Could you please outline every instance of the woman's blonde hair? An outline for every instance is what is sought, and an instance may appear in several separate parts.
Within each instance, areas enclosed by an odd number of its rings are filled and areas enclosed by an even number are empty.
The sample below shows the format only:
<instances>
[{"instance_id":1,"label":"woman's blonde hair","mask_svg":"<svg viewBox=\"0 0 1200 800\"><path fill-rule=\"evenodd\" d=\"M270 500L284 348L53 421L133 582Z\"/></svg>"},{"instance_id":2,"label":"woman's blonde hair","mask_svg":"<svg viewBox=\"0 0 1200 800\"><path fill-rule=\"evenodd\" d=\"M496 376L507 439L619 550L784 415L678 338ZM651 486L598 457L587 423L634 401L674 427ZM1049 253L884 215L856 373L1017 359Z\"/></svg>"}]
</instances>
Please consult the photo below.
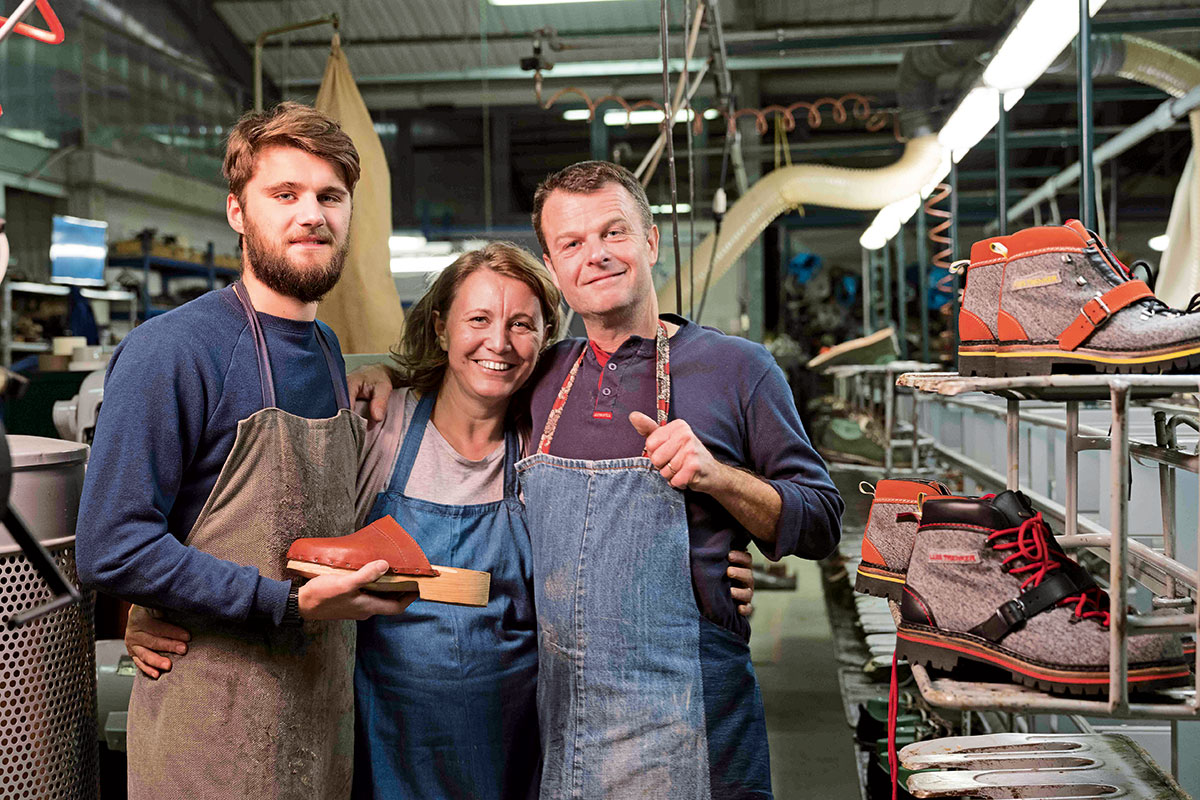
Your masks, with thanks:
<instances>
[{"instance_id":1,"label":"woman's blonde hair","mask_svg":"<svg viewBox=\"0 0 1200 800\"><path fill-rule=\"evenodd\" d=\"M518 280L528 286L538 299L545 325L544 349L557 340L561 326L560 310L561 294L554 285L546 268L527 250L510 242L491 242L481 249L465 253L442 271L428 290L407 312L402 339L391 350L399 369L397 385L409 386L423 394L437 389L441 385L448 361L446 352L440 347L435 329L435 321L438 316L445 319L460 286L469 275L481 269L488 269L500 275Z\"/></svg>"}]
</instances>

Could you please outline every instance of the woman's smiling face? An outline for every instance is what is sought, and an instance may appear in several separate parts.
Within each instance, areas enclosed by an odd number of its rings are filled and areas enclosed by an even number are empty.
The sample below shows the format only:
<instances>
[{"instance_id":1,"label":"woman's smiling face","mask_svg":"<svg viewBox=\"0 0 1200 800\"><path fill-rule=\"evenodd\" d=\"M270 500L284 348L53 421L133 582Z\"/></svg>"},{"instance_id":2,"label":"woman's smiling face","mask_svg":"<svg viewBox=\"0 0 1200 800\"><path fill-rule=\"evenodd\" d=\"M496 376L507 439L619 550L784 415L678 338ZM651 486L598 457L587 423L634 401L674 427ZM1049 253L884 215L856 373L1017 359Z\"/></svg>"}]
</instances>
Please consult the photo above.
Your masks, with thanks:
<instances>
[{"instance_id":1,"label":"woman's smiling face","mask_svg":"<svg viewBox=\"0 0 1200 800\"><path fill-rule=\"evenodd\" d=\"M508 398L525 383L534 369L545 340L546 329L539 300L532 289L522 281L482 268L469 274L459 286L444 319L439 315L435 322L436 332L448 358L444 381L452 381L466 394L487 402Z\"/></svg>"}]
</instances>

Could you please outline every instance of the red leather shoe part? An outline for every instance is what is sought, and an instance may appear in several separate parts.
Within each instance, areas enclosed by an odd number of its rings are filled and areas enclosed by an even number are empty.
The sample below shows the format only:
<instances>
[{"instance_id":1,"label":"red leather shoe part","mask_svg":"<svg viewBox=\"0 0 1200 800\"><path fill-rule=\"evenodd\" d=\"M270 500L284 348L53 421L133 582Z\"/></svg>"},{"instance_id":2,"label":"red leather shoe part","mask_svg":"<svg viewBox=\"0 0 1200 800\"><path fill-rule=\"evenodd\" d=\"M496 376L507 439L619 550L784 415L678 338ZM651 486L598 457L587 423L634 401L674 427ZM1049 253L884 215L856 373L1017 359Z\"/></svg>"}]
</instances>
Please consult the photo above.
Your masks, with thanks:
<instances>
[{"instance_id":1,"label":"red leather shoe part","mask_svg":"<svg viewBox=\"0 0 1200 800\"><path fill-rule=\"evenodd\" d=\"M1007 342L1010 341L1028 341L1029 337L1023 327L1017 319L1010 314L1001 309L998 313L998 319L997 323L999 340Z\"/></svg>"},{"instance_id":2,"label":"red leather shoe part","mask_svg":"<svg viewBox=\"0 0 1200 800\"><path fill-rule=\"evenodd\" d=\"M1121 284L1097 298L1093 298L1084 304L1079 315L1057 339L1061 349L1071 351L1081 345L1095 330L1106 322L1112 314L1141 299L1153 297L1153 293L1143 281L1133 280Z\"/></svg>"},{"instance_id":3,"label":"red leather shoe part","mask_svg":"<svg viewBox=\"0 0 1200 800\"><path fill-rule=\"evenodd\" d=\"M994 341L991 331L986 324L976 315L964 309L959 310L959 339L963 342L986 341Z\"/></svg>"},{"instance_id":4,"label":"red leather shoe part","mask_svg":"<svg viewBox=\"0 0 1200 800\"><path fill-rule=\"evenodd\" d=\"M437 575L420 547L404 529L389 515L347 536L324 538L302 538L294 541L288 551L287 559L355 570L375 560L386 559L390 566L389 572L404 575L433 577Z\"/></svg>"},{"instance_id":5,"label":"red leather shoe part","mask_svg":"<svg viewBox=\"0 0 1200 800\"><path fill-rule=\"evenodd\" d=\"M917 503L921 495L932 496L941 496L949 494L948 490L939 483L935 481L926 482L896 479L883 479L876 484L872 503Z\"/></svg>"}]
</instances>

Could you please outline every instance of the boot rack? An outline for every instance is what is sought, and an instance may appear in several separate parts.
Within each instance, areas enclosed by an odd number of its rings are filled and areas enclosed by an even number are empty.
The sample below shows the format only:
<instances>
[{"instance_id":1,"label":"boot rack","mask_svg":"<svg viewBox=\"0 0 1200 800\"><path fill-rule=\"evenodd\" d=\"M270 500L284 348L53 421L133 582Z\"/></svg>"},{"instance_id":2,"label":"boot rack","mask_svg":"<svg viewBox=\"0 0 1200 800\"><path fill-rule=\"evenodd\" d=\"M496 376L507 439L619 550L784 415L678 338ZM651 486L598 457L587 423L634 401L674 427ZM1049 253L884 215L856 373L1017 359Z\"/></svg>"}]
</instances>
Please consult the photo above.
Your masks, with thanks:
<instances>
[{"instance_id":1,"label":"boot rack","mask_svg":"<svg viewBox=\"0 0 1200 800\"><path fill-rule=\"evenodd\" d=\"M911 413L906 424L898 421L897 394L901 391L897 379L902 374L941 370L941 365L914 361L897 361L879 365L833 365L823 372L833 378L835 396L847 403L854 410L864 412L883 421L884 435L885 459L882 471L884 475L896 474L895 453L897 448L908 448L911 454L910 465L920 463L920 447L932 445L933 439L919 436L919 390L905 390L912 395Z\"/></svg>"},{"instance_id":2,"label":"boot rack","mask_svg":"<svg viewBox=\"0 0 1200 800\"><path fill-rule=\"evenodd\" d=\"M967 378L956 374L911 372L899 375L895 384L917 392L949 399L968 392L987 392L1007 400L1007 489L1018 489L1021 401L1035 400L1065 403L1067 449L1065 506L1056 507L1045 498L1029 494L1035 505L1062 519L1065 534L1057 538L1064 548L1086 547L1109 563L1108 588L1110 596L1110 682L1107 700L1088 700L1056 696L1015 685L967 682L932 677L923 666L911 666L920 694L933 706L968 711L999 711L1176 720L1200 718L1200 707L1194 687L1153 692L1133 703L1129 698L1127 636L1132 632L1191 633L1200 641L1200 618L1197 613L1198 571L1176 560L1175 470L1199 471L1200 455L1183 452L1175 445L1178 425L1198 427L1195 416L1167 415L1174 407L1156 405L1154 415L1156 440L1154 444L1129 441L1130 400L1145 401L1200 391L1200 379L1194 376L1131 375L1062 375L1009 378ZM1131 456L1158 464L1163 514L1162 553L1130 538L1128 499ZM1079 516L1079 453L1088 450L1110 450L1110 531ZM1079 402L1107 399L1111 410L1111 433L1079 427ZM1127 591L1133 579L1154 593L1154 609L1173 612L1128 616Z\"/></svg>"}]
</instances>

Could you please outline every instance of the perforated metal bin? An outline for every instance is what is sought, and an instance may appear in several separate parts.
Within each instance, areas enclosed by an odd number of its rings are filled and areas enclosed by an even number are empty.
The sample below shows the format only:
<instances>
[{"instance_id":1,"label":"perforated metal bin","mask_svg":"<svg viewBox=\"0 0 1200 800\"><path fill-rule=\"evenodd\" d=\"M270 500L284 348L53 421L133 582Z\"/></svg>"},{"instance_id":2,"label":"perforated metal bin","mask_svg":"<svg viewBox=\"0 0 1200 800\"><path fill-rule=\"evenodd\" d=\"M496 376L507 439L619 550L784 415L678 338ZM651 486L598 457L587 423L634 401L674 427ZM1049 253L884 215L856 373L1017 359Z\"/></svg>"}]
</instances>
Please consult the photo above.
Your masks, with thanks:
<instances>
[{"instance_id":1,"label":"perforated metal bin","mask_svg":"<svg viewBox=\"0 0 1200 800\"><path fill-rule=\"evenodd\" d=\"M88 593L81 604L61 609L12 630L0 623L0 800L93 800L98 797L93 597ZM35 536L51 554L68 580L77 583L74 553L74 533L88 447L82 444L38 437L13 435L7 437L14 464L10 502ZM0 621L52 599L47 587L6 529L0 524Z\"/></svg>"}]
</instances>

